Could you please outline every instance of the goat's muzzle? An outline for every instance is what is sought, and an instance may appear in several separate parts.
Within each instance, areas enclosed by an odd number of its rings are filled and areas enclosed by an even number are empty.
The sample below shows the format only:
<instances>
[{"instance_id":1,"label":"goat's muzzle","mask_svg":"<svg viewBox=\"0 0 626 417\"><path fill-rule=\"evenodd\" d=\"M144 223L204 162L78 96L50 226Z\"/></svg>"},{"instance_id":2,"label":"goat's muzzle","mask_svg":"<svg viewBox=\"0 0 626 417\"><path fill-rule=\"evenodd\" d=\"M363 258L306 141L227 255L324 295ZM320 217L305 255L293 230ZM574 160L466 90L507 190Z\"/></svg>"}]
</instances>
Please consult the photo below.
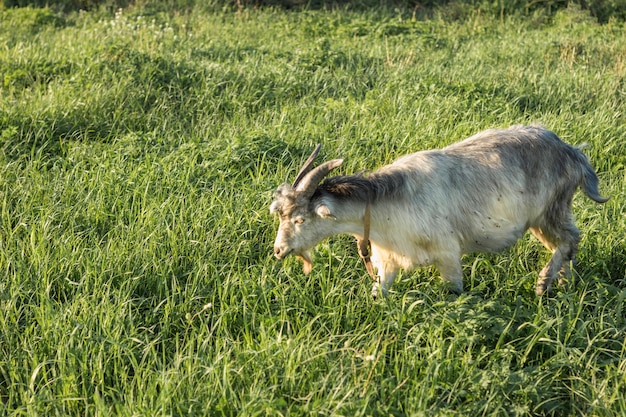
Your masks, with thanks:
<instances>
[{"instance_id":1,"label":"goat's muzzle","mask_svg":"<svg viewBox=\"0 0 626 417\"><path fill-rule=\"evenodd\" d=\"M289 254L290 250L287 248L283 248L279 246L275 246L274 249L274 254L277 259L283 259Z\"/></svg>"},{"instance_id":2,"label":"goat's muzzle","mask_svg":"<svg viewBox=\"0 0 626 417\"><path fill-rule=\"evenodd\" d=\"M307 276L311 272L312 266L311 254L307 251L304 251L300 253L295 253L295 256L303 262L303 271ZM276 258L280 260L284 259L293 252L290 248L285 248L278 246L274 246L274 254Z\"/></svg>"}]
</instances>

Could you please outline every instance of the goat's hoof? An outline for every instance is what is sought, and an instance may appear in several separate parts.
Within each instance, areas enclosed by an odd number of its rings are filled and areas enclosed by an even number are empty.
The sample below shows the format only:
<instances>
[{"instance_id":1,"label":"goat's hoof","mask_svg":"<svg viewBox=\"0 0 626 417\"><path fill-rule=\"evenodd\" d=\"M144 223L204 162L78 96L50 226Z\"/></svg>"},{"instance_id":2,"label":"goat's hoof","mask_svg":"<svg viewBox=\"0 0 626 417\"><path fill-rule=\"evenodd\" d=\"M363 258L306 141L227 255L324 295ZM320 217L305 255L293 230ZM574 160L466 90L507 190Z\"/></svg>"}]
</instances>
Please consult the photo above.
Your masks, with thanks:
<instances>
[{"instance_id":1,"label":"goat's hoof","mask_svg":"<svg viewBox=\"0 0 626 417\"><path fill-rule=\"evenodd\" d=\"M375 299L382 298L380 299L387 297L388 293L388 291L383 288L377 283L373 286L371 293L372 297Z\"/></svg>"},{"instance_id":2,"label":"goat's hoof","mask_svg":"<svg viewBox=\"0 0 626 417\"><path fill-rule=\"evenodd\" d=\"M540 276L540 278L537 283L535 291L536 295L540 297L544 295L548 295L550 291L551 287L551 281L548 277L544 277Z\"/></svg>"},{"instance_id":3,"label":"goat's hoof","mask_svg":"<svg viewBox=\"0 0 626 417\"><path fill-rule=\"evenodd\" d=\"M552 286L548 285L549 286L541 285L537 285L536 289L535 290L536 296L540 297L544 296L549 297L553 292Z\"/></svg>"}]
</instances>

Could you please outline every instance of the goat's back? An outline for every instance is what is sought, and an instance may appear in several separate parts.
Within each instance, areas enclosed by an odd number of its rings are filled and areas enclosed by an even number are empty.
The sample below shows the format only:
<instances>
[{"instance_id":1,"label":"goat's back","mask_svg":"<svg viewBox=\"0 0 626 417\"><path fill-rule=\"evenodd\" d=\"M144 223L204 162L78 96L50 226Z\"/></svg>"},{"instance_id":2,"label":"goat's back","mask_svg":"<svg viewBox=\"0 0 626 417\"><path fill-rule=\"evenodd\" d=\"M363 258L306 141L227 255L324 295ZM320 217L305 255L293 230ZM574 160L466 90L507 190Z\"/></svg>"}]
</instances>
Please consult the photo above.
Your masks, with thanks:
<instances>
[{"instance_id":1,"label":"goat's back","mask_svg":"<svg viewBox=\"0 0 626 417\"><path fill-rule=\"evenodd\" d=\"M465 251L486 250L496 251L512 244L531 226L545 223L548 215L556 210L569 209L574 192L581 184L587 195L600 197L597 191L587 189L589 173L593 175L597 187L597 178L585 156L580 150L561 141L556 134L541 127L516 126L508 129L488 130L442 149L418 152L404 157L379 171L394 175L405 175L405 194L409 208L413 204L421 218L430 221L416 220L416 231L420 229L436 239L449 233L458 236Z\"/></svg>"}]
</instances>

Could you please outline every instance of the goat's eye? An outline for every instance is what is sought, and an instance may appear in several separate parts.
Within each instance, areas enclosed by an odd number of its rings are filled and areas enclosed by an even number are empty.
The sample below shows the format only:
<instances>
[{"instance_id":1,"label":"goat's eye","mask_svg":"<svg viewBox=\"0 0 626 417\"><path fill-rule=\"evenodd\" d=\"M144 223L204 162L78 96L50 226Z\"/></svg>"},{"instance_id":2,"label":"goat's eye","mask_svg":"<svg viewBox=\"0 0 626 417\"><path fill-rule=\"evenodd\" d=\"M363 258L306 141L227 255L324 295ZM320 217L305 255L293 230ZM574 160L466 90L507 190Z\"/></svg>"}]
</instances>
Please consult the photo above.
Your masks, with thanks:
<instances>
[{"instance_id":1,"label":"goat's eye","mask_svg":"<svg viewBox=\"0 0 626 417\"><path fill-rule=\"evenodd\" d=\"M299 217L294 220L295 224L298 224L299 225L304 223L306 219Z\"/></svg>"}]
</instances>

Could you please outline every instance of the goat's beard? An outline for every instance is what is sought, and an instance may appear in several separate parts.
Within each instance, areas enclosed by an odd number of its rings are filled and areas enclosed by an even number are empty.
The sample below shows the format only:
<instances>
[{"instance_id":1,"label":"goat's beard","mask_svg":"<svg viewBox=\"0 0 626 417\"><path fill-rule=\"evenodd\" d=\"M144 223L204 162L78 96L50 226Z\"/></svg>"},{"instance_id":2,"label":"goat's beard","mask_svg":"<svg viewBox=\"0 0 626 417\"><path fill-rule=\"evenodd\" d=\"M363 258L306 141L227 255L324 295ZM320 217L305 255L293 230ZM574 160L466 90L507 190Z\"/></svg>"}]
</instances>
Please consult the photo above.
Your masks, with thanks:
<instances>
[{"instance_id":1,"label":"goat's beard","mask_svg":"<svg viewBox=\"0 0 626 417\"><path fill-rule=\"evenodd\" d=\"M312 264L311 255L309 251L303 251L303 252L295 256L304 262L303 263L303 271L305 275L307 275L311 272L312 268Z\"/></svg>"}]
</instances>

